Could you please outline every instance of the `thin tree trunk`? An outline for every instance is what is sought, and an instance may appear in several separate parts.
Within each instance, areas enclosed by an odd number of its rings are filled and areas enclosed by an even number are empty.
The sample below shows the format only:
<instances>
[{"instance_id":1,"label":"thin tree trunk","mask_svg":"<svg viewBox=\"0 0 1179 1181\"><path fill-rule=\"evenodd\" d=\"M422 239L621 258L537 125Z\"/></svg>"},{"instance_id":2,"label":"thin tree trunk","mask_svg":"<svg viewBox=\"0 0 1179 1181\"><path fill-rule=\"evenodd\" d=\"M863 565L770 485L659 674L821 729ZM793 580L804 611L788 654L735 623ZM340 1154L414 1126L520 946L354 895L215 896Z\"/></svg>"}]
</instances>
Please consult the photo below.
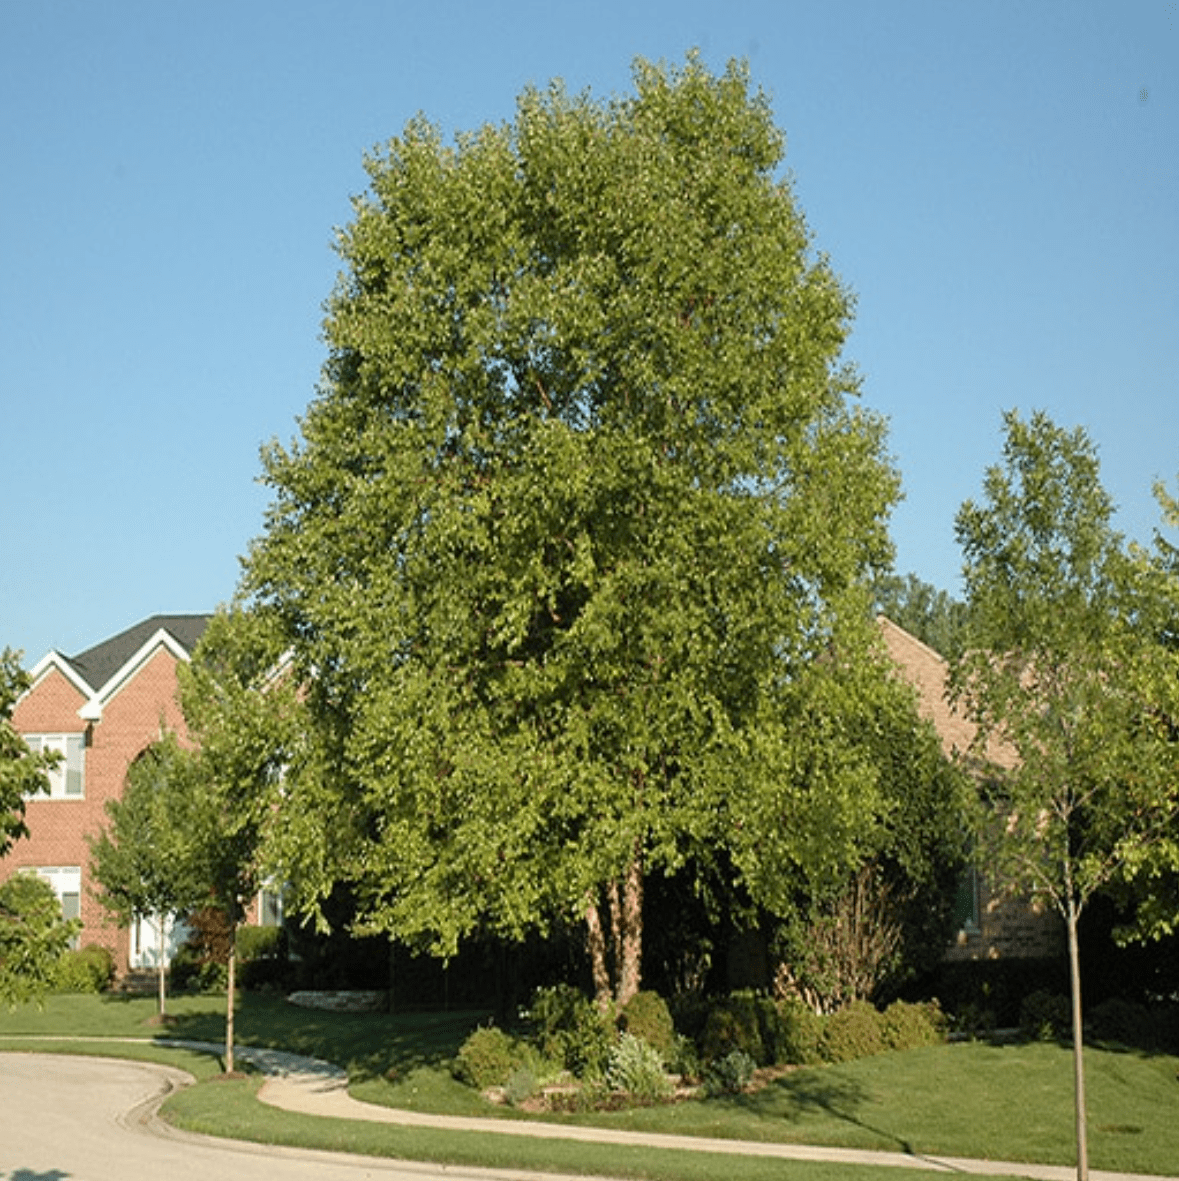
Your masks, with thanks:
<instances>
[{"instance_id":1,"label":"thin tree trunk","mask_svg":"<svg viewBox=\"0 0 1179 1181\"><path fill-rule=\"evenodd\" d=\"M611 997L610 976L607 963L606 943L598 903L591 899L586 907L587 939L596 1002L603 1013L608 1009Z\"/></svg>"},{"instance_id":2,"label":"thin tree trunk","mask_svg":"<svg viewBox=\"0 0 1179 1181\"><path fill-rule=\"evenodd\" d=\"M162 912L158 916L158 961L157 966L158 988L158 1014L161 1019L166 1016L166 916Z\"/></svg>"},{"instance_id":3,"label":"thin tree trunk","mask_svg":"<svg viewBox=\"0 0 1179 1181\"><path fill-rule=\"evenodd\" d=\"M1088 1181L1089 1175L1087 1149L1087 1127L1083 1051L1083 1024L1082 1017L1077 904L1070 890L1067 905L1067 926L1070 976L1074 1057L1075 1113L1077 1156L1077 1181Z\"/></svg>"},{"instance_id":4,"label":"thin tree trunk","mask_svg":"<svg viewBox=\"0 0 1179 1181\"><path fill-rule=\"evenodd\" d=\"M236 968L236 937L237 925L235 921L230 923L230 940L227 965L227 995L225 1072L231 1075L234 1071L234 1035Z\"/></svg>"}]
</instances>

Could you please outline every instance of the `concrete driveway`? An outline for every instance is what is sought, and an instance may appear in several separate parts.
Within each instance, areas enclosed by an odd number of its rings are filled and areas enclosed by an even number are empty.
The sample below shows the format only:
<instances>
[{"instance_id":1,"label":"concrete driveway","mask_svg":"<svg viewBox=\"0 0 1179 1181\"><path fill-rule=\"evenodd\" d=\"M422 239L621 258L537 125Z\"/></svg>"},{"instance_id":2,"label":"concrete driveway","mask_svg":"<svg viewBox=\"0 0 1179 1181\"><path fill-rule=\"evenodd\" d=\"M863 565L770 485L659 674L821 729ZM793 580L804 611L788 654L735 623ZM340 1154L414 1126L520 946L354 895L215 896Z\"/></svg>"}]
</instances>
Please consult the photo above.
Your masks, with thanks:
<instances>
[{"instance_id":1,"label":"concrete driveway","mask_svg":"<svg viewBox=\"0 0 1179 1181\"><path fill-rule=\"evenodd\" d=\"M362 1178L409 1181L446 1177L450 1181L477 1181L533 1178L533 1174L436 1166L212 1140L175 1131L152 1117L160 1097L187 1078L180 1072L149 1064L42 1054L0 1053L0 1177L6 1181L127 1181L127 1177L158 1178L169 1181L358 1181Z\"/></svg>"}]
</instances>

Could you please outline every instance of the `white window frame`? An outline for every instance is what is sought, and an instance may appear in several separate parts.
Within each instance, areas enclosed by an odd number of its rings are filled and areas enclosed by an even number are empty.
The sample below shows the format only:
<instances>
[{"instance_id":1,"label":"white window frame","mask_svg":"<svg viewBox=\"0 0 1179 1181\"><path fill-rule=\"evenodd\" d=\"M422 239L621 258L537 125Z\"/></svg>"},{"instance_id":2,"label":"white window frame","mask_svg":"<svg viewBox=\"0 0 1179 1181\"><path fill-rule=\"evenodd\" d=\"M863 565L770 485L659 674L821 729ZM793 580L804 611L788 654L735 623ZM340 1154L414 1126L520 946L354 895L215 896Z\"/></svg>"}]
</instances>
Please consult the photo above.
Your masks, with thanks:
<instances>
[{"instance_id":1,"label":"white window frame","mask_svg":"<svg viewBox=\"0 0 1179 1181\"><path fill-rule=\"evenodd\" d=\"M63 919L81 919L82 883L82 872L79 866L62 866L60 867L36 867L31 871L51 886L62 910ZM71 950L79 946L79 936L75 935L70 943Z\"/></svg>"},{"instance_id":2,"label":"white window frame","mask_svg":"<svg viewBox=\"0 0 1179 1181\"><path fill-rule=\"evenodd\" d=\"M282 927L284 919L284 903L282 891L272 883L267 883L260 890L257 896L257 917L258 925L264 927Z\"/></svg>"},{"instance_id":3,"label":"white window frame","mask_svg":"<svg viewBox=\"0 0 1179 1181\"><path fill-rule=\"evenodd\" d=\"M49 733L21 735L30 750L36 753L47 751L56 751L62 756L56 767L46 772L50 789L48 796L34 795L30 799L80 800L85 798L85 764L86 736L84 732L53 734Z\"/></svg>"}]
</instances>

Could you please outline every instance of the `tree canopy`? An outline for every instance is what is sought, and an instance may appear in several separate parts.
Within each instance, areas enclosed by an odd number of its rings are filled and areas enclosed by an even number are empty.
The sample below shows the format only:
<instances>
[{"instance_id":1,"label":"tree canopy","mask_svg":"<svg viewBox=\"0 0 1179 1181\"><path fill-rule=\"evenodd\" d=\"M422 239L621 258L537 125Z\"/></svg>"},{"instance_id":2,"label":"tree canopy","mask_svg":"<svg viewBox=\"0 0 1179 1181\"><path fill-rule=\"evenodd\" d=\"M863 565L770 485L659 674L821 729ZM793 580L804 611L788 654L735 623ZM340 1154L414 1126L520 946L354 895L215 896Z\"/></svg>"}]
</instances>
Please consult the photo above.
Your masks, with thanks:
<instances>
[{"instance_id":1,"label":"tree canopy","mask_svg":"<svg viewBox=\"0 0 1179 1181\"><path fill-rule=\"evenodd\" d=\"M30 1000L40 1000L54 983L58 963L80 927L79 919L63 919L61 906L51 885L32 872L17 872L0 886L0 1002L11 1006Z\"/></svg>"},{"instance_id":2,"label":"tree canopy","mask_svg":"<svg viewBox=\"0 0 1179 1181\"><path fill-rule=\"evenodd\" d=\"M983 502L965 502L956 518L969 606L970 644L953 671L956 692L979 727L980 751L992 735L1002 736L1019 755L1015 768L1000 778L980 834L1000 880L1052 900L1068 926L1077 1075L1078 1155L1082 1175L1086 1169L1077 919L1092 895L1172 841L1179 812L1179 658L1179 653L1162 641L1165 619L1176 622L1174 588L1156 562L1128 544L1112 526L1113 505L1101 483L1096 449L1083 430L1060 429L1042 412L1024 420L1013 412L1006 414L1003 462L986 471Z\"/></svg>"},{"instance_id":3,"label":"tree canopy","mask_svg":"<svg viewBox=\"0 0 1179 1181\"><path fill-rule=\"evenodd\" d=\"M181 747L175 735L170 733L143 752L128 770L122 798L107 801L107 825L90 841L92 877L102 886L97 899L125 927L138 916L158 916L160 945L157 960L160 1015L166 1011L166 965L165 944L167 920L199 906L209 889L194 865L198 834L194 829L196 799L193 790L193 753Z\"/></svg>"},{"instance_id":4,"label":"tree canopy","mask_svg":"<svg viewBox=\"0 0 1179 1181\"><path fill-rule=\"evenodd\" d=\"M878 611L930 647L948 661L960 655L966 626L966 604L956 599L947 592L925 582L912 573L902 576L892 573L879 577L874 584L875 607Z\"/></svg>"},{"instance_id":5,"label":"tree canopy","mask_svg":"<svg viewBox=\"0 0 1179 1181\"><path fill-rule=\"evenodd\" d=\"M856 860L879 822L874 765L840 720L861 692L884 674L867 659L873 639L867 579L890 560L886 516L898 493L880 419L856 407L857 375L840 361L853 301L813 244L782 169L784 139L741 65L714 76L693 56L679 69L637 63L634 94L603 102L554 87L522 93L513 122L461 135L451 144L420 118L366 162L371 184L338 242L345 269L327 308L324 385L301 422L301 439L263 454L273 505L248 559L243 592L277 627L306 696L313 742L290 767L273 848L302 905L313 906L339 877L357 883L368 925L449 955L476 930L514 937L559 915L585 919L599 987L624 1000L636 987L643 877L727 852L740 878L767 905L784 905L799 875L832 880Z\"/></svg>"},{"instance_id":6,"label":"tree canopy","mask_svg":"<svg viewBox=\"0 0 1179 1181\"><path fill-rule=\"evenodd\" d=\"M182 822L190 847L185 871L197 883L202 901L224 914L229 934L225 1069L233 1072L235 1003L236 934L264 880L260 848L267 819L280 802L279 784L282 768L290 757L290 741L298 703L295 683L282 673L274 638L264 618L238 610L222 609L211 619L188 664L179 668L181 706L194 747L185 773L186 795ZM326 818L312 818L311 823L323 823Z\"/></svg>"}]
</instances>

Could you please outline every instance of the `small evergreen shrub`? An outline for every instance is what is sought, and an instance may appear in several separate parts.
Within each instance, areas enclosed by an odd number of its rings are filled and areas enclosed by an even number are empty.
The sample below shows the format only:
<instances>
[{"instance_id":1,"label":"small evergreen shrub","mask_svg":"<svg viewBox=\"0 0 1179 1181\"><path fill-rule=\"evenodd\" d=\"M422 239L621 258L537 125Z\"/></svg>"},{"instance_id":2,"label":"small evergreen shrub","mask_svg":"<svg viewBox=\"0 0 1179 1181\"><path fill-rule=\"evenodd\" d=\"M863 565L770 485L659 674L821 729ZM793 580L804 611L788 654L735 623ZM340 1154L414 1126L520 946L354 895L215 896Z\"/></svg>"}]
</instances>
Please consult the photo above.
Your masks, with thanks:
<instances>
[{"instance_id":1,"label":"small evergreen shrub","mask_svg":"<svg viewBox=\"0 0 1179 1181\"><path fill-rule=\"evenodd\" d=\"M485 1026L477 1029L464 1041L457 1054L453 1064L452 1071L456 1078L481 1091L490 1087L505 1085L518 1063L518 1053L515 1040L496 1026Z\"/></svg>"},{"instance_id":2,"label":"small evergreen shrub","mask_svg":"<svg viewBox=\"0 0 1179 1181\"><path fill-rule=\"evenodd\" d=\"M665 1001L655 991L640 991L631 999L623 1010L619 1020L619 1029L637 1037L659 1052L665 1062L669 1061L675 1047L676 1033L670 1011Z\"/></svg>"},{"instance_id":3,"label":"small evergreen shrub","mask_svg":"<svg viewBox=\"0 0 1179 1181\"><path fill-rule=\"evenodd\" d=\"M945 1040L946 1022L937 1002L911 1003L898 1000L892 1003L880 1017L882 1039L886 1048L894 1050L905 1050L938 1044Z\"/></svg>"},{"instance_id":4,"label":"small evergreen shrub","mask_svg":"<svg viewBox=\"0 0 1179 1181\"><path fill-rule=\"evenodd\" d=\"M95 944L89 944L77 950L66 952L57 963L53 990L59 993L101 993L109 987L114 978L114 961L111 952L105 947Z\"/></svg>"},{"instance_id":5,"label":"small evergreen shrub","mask_svg":"<svg viewBox=\"0 0 1179 1181\"><path fill-rule=\"evenodd\" d=\"M606 1073L606 1082L611 1091L626 1093L639 1101L654 1102L669 1098L673 1092L673 1085L664 1072L663 1060L658 1050L633 1034L625 1032L619 1036L610 1053Z\"/></svg>"},{"instance_id":6,"label":"small evergreen shrub","mask_svg":"<svg viewBox=\"0 0 1179 1181\"><path fill-rule=\"evenodd\" d=\"M826 1017L821 1048L822 1057L827 1061L834 1063L850 1061L880 1053L886 1048L882 1033L881 1016L871 1004L862 1000L857 1000Z\"/></svg>"},{"instance_id":7,"label":"small evergreen shrub","mask_svg":"<svg viewBox=\"0 0 1179 1181\"><path fill-rule=\"evenodd\" d=\"M1071 1026L1071 1010L1069 1000L1064 996L1043 990L1037 990L1025 996L1020 1009L1020 1027L1025 1035L1033 1040L1044 1041L1059 1040L1067 1036Z\"/></svg>"},{"instance_id":8,"label":"small evergreen shrub","mask_svg":"<svg viewBox=\"0 0 1179 1181\"><path fill-rule=\"evenodd\" d=\"M712 1095L740 1093L748 1086L752 1079L756 1065L752 1057L743 1051L736 1048L720 1059L709 1064L705 1074L705 1088L707 1093Z\"/></svg>"}]
</instances>

